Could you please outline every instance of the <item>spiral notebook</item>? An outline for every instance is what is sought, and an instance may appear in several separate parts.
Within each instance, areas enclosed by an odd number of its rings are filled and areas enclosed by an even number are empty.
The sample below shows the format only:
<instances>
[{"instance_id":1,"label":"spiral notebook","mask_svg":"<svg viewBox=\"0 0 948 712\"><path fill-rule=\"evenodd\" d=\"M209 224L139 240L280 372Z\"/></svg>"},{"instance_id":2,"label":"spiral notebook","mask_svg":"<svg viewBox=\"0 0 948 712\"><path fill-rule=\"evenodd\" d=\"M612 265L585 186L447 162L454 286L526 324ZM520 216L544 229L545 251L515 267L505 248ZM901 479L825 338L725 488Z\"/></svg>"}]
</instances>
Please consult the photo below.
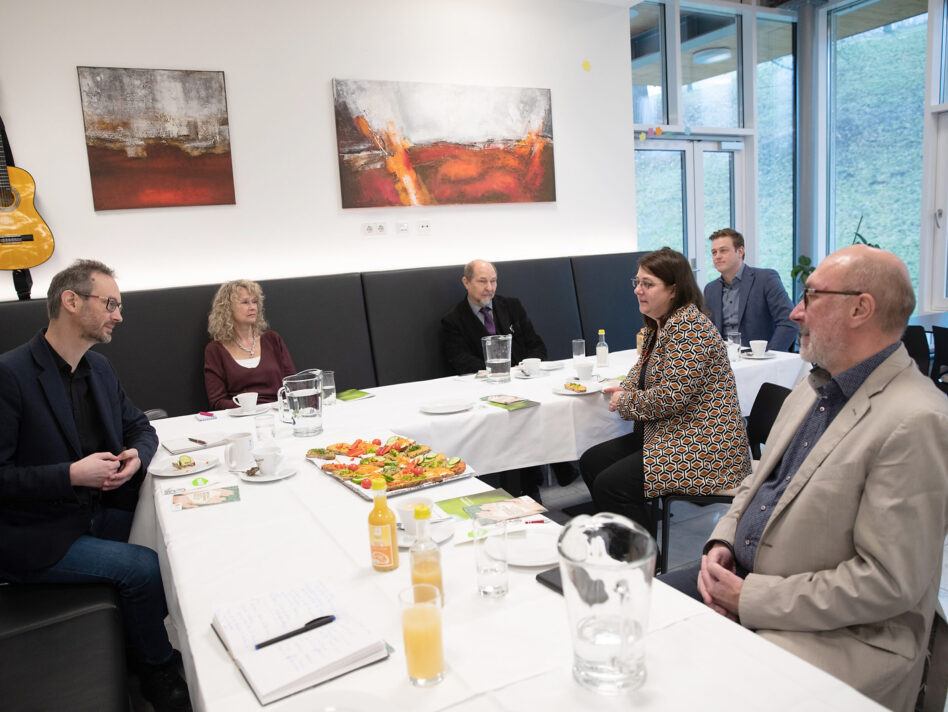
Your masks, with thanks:
<instances>
[{"instance_id":1,"label":"spiral notebook","mask_svg":"<svg viewBox=\"0 0 948 712\"><path fill-rule=\"evenodd\" d=\"M212 625L262 705L266 704L387 657L388 649L384 641L370 630L361 619L345 610L339 603L346 598L319 580L312 580L292 588L255 596L218 606L214 610ZM324 615L335 615L333 622L256 650L255 645L301 627L308 621Z\"/></svg>"}]
</instances>

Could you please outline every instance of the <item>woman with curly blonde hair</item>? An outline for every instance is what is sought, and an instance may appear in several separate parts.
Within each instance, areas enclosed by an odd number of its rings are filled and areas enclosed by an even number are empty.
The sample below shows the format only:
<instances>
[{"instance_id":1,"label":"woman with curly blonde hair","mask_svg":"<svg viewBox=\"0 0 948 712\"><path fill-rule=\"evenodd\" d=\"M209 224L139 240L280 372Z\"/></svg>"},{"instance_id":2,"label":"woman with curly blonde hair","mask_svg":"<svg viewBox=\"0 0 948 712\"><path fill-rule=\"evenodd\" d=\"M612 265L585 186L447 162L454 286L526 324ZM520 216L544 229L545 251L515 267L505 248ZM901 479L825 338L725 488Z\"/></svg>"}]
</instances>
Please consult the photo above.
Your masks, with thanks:
<instances>
[{"instance_id":1,"label":"woman with curly blonde hair","mask_svg":"<svg viewBox=\"0 0 948 712\"><path fill-rule=\"evenodd\" d=\"M233 396L247 392L256 392L260 403L273 402L285 376L294 374L296 370L284 342L277 332L268 330L263 310L264 295L259 284L246 280L234 280L221 285L214 298L208 320L208 331L212 341L206 346L204 370L206 390L211 409L216 410L236 407Z\"/></svg>"}]
</instances>

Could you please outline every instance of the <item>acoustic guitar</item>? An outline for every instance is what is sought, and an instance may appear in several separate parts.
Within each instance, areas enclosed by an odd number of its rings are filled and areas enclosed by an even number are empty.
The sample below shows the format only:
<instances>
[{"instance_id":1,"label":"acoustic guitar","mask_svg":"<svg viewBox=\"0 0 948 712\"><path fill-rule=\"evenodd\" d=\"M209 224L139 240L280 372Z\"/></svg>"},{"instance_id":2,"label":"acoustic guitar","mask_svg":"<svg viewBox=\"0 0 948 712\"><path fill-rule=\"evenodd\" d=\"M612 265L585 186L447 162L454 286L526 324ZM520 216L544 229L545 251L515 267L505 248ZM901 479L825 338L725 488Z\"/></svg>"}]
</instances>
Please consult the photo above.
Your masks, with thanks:
<instances>
[{"instance_id":1,"label":"acoustic guitar","mask_svg":"<svg viewBox=\"0 0 948 712\"><path fill-rule=\"evenodd\" d=\"M0 143L0 269L5 270L29 269L45 262L53 254L54 242L51 231L34 207L35 181L26 171L6 164L5 147Z\"/></svg>"}]
</instances>

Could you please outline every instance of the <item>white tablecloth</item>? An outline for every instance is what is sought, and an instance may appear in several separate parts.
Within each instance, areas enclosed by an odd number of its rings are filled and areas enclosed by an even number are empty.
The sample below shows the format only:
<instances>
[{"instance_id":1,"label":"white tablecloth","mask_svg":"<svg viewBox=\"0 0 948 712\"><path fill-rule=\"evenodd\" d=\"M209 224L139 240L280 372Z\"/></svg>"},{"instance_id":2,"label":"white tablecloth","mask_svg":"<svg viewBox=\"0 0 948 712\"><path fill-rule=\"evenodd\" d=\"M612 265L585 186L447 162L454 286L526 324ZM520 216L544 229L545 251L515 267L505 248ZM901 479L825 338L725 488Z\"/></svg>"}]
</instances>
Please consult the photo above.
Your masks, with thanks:
<instances>
[{"instance_id":1,"label":"white tablecloth","mask_svg":"<svg viewBox=\"0 0 948 712\"><path fill-rule=\"evenodd\" d=\"M308 448L357 437L383 437L397 429L447 452L490 464L517 451L512 467L544 461L573 458L614 422L600 396L554 396L549 390L566 375L562 370L543 380L506 383L501 391L543 400L541 407L512 413L489 406L450 416L421 416L414 404L438 396L469 393L472 398L498 390L485 384L453 379L376 389L374 399L331 406L325 413L326 432L313 438L293 438L287 426L278 430L279 443L297 474L272 483L246 483L219 467L204 473L209 480L240 487L240 502L174 512L162 490L179 479L148 476L136 519L137 538L148 541L159 552L175 645L181 650L195 710L257 710L258 702L209 624L216 604L283 587L303 579L321 577L352 592L346 608L363 612L366 621L396 649L390 659L267 706L279 710L520 710L536 707L546 710L611 709L733 709L737 699L757 695L775 709L879 709L876 705L835 679L662 584L655 584L647 645L648 682L631 696L601 697L579 688L570 675L571 651L564 600L533 580L540 568L511 567L509 595L497 601L477 597L471 549L463 544L442 546L445 593L444 624L446 679L433 689L414 689L405 672L396 596L411 581L406 558L397 571L379 574L369 566L367 519L370 504L302 458ZM247 419L220 414L216 421L200 422L189 416L155 422L161 439L252 429ZM478 479L462 479L425 492L437 500L483 489ZM546 454L549 427L560 433L572 422L578 433ZM498 455L478 455L488 440L479 429L507 434L493 445ZM201 452L202 456L221 456L222 447Z\"/></svg>"}]
</instances>

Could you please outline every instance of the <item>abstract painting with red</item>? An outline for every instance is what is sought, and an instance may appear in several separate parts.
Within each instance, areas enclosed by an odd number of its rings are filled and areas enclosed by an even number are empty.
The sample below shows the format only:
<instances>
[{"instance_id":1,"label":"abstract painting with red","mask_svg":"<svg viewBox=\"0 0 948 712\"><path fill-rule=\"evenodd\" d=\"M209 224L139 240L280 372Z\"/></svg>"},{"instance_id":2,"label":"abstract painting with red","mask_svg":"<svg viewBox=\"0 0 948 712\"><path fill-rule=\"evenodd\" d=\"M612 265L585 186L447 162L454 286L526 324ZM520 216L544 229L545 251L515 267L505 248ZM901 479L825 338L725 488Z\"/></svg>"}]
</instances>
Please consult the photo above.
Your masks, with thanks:
<instances>
[{"instance_id":1,"label":"abstract painting with red","mask_svg":"<svg viewBox=\"0 0 948 712\"><path fill-rule=\"evenodd\" d=\"M79 80L94 206L95 210L226 204L235 204L235 198L225 89L223 72L203 71L78 67Z\"/></svg>"},{"instance_id":2,"label":"abstract painting with red","mask_svg":"<svg viewBox=\"0 0 948 712\"><path fill-rule=\"evenodd\" d=\"M355 80L332 80L343 208L422 205L533 202L556 201L550 89L487 87Z\"/></svg>"}]
</instances>

